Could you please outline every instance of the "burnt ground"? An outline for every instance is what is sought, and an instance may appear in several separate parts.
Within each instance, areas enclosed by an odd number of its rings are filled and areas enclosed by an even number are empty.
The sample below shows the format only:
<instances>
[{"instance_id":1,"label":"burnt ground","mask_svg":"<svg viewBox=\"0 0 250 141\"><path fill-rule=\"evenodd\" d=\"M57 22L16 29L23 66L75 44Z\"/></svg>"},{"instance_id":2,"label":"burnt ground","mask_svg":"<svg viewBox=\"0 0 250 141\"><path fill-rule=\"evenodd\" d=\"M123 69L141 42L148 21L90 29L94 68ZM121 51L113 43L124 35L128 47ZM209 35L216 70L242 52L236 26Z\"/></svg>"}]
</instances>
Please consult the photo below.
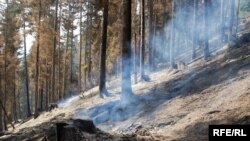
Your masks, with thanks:
<instances>
[{"instance_id":1,"label":"burnt ground","mask_svg":"<svg viewBox=\"0 0 250 141\"><path fill-rule=\"evenodd\" d=\"M109 89L113 96L102 99L99 98L97 88L95 88L82 94L86 97L75 96L59 104L60 108L54 110L50 112L43 113L36 119L30 119L25 122L16 124L16 130L7 132L4 136L0 137L0 140L33 140L55 140L56 136L55 124L59 122L67 122L72 119L89 119L93 120L98 129L95 133L89 133L82 131L78 128L74 128L74 132L70 132L68 136L80 140L175 140L208 140L208 125L213 124L250 124L250 44L247 39L240 38L243 41L231 47L223 53L215 57L211 57L208 61L198 60L188 65L182 70L164 70L150 74L151 82L142 82L133 86L135 96L133 101L128 103L122 103L119 99L120 94L119 80L108 83Z\"/></svg>"}]
</instances>

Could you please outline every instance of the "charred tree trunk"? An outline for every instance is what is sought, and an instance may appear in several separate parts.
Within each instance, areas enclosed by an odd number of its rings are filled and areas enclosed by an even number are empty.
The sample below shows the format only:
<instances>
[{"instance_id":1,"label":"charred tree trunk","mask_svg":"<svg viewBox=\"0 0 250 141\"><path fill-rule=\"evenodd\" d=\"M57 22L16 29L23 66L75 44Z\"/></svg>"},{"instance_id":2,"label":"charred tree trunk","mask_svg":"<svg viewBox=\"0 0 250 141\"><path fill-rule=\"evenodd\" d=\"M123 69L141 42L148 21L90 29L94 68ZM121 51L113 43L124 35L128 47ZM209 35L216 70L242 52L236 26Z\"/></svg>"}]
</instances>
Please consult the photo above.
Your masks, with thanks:
<instances>
[{"instance_id":1,"label":"charred tree trunk","mask_svg":"<svg viewBox=\"0 0 250 141\"><path fill-rule=\"evenodd\" d=\"M70 19L68 16L67 25L67 34L66 45L64 51L64 58L63 73L63 83L62 94L65 99L66 94L67 78L67 58L68 54L69 38L70 23ZM70 8L69 6L69 10L70 12Z\"/></svg>"},{"instance_id":2,"label":"charred tree trunk","mask_svg":"<svg viewBox=\"0 0 250 141\"><path fill-rule=\"evenodd\" d=\"M171 28L171 33L170 37L171 35L170 39L171 37L170 42L170 67L173 68L174 68L174 50L175 36L175 21L174 23L175 19L175 3L176 2L172 1L172 10L171 14L172 13Z\"/></svg>"},{"instance_id":3,"label":"charred tree trunk","mask_svg":"<svg viewBox=\"0 0 250 141\"><path fill-rule=\"evenodd\" d=\"M142 0L141 3L141 46L140 63L141 67L140 68L141 80L147 80L145 73L145 0Z\"/></svg>"},{"instance_id":4,"label":"charred tree trunk","mask_svg":"<svg viewBox=\"0 0 250 141\"><path fill-rule=\"evenodd\" d=\"M7 101L6 103L7 99L7 50L5 47L4 51L5 49L4 53L5 51L4 56L4 100L3 107L7 107L6 106ZM7 124L7 118L6 120L7 116L7 112L6 114L4 114L3 120L4 124L4 128L7 132L8 129Z\"/></svg>"},{"instance_id":5,"label":"charred tree trunk","mask_svg":"<svg viewBox=\"0 0 250 141\"><path fill-rule=\"evenodd\" d=\"M73 55L74 41L74 30L73 19L72 17L72 21L71 34L71 39L70 54L70 82L73 83Z\"/></svg>"},{"instance_id":6,"label":"charred tree trunk","mask_svg":"<svg viewBox=\"0 0 250 141\"><path fill-rule=\"evenodd\" d=\"M83 5L82 0L81 0L80 9L80 43L79 47L80 49L79 64L79 75L78 80L79 78L78 82L78 86L80 91L82 90L82 46L83 42L82 44L83 37L82 39L83 35L82 30L82 18L83 6L82 8Z\"/></svg>"},{"instance_id":7,"label":"charred tree trunk","mask_svg":"<svg viewBox=\"0 0 250 141\"><path fill-rule=\"evenodd\" d=\"M60 100L63 96L63 95L61 91L61 87L62 89L61 84L61 47L60 38L61 34L60 30L61 28L62 12L62 1L60 1L60 7L59 14L60 16L58 28L59 29L58 32L59 35L57 36L59 37L58 40L58 83L57 81L58 85L58 97ZM45 104L46 105L46 109L47 109L47 105Z\"/></svg>"},{"instance_id":8,"label":"charred tree trunk","mask_svg":"<svg viewBox=\"0 0 250 141\"><path fill-rule=\"evenodd\" d=\"M235 24L235 32L233 36L237 38L237 33L238 33L238 24L239 24L239 11L240 11L240 0L236 0L236 6L235 7L238 8L236 9L236 24ZM237 6L237 7L236 6Z\"/></svg>"},{"instance_id":9,"label":"charred tree trunk","mask_svg":"<svg viewBox=\"0 0 250 141\"><path fill-rule=\"evenodd\" d=\"M17 115L18 117L17 110L17 104L16 91L16 84L15 86L16 77L15 68L14 70L14 84L13 97L13 114L14 120L16 123L18 119Z\"/></svg>"},{"instance_id":10,"label":"charred tree trunk","mask_svg":"<svg viewBox=\"0 0 250 141\"><path fill-rule=\"evenodd\" d=\"M229 29L228 39L230 39L228 41L230 42L228 42L230 45L233 40L233 35L234 21L234 17L235 13L234 15L235 9L235 0L230 0L230 14Z\"/></svg>"},{"instance_id":11,"label":"charred tree trunk","mask_svg":"<svg viewBox=\"0 0 250 141\"><path fill-rule=\"evenodd\" d=\"M134 83L137 84L137 64L138 66L137 59L137 36L135 32L134 37Z\"/></svg>"},{"instance_id":12,"label":"charred tree trunk","mask_svg":"<svg viewBox=\"0 0 250 141\"><path fill-rule=\"evenodd\" d=\"M41 85L40 94L40 111L43 111L43 84Z\"/></svg>"},{"instance_id":13,"label":"charred tree trunk","mask_svg":"<svg viewBox=\"0 0 250 141\"><path fill-rule=\"evenodd\" d=\"M153 35L152 37L154 28L153 25L154 18L153 13L153 2L152 0L148 0L149 14L149 37L148 35L149 39L148 38L149 42L149 63L150 71L153 71L154 67L153 64L154 66L153 58L154 60L154 56L152 52L153 52Z\"/></svg>"},{"instance_id":14,"label":"charred tree trunk","mask_svg":"<svg viewBox=\"0 0 250 141\"><path fill-rule=\"evenodd\" d=\"M91 30L89 30L88 37L89 37L88 40L89 41L88 48L88 70L87 75L88 73L88 79L90 88L92 88L93 84L92 79L92 34ZM93 12L92 8L93 8L89 3L88 5L90 9L89 25L88 29L89 28L92 29L92 19L93 21L92 17L93 18L92 14L93 16L92 12Z\"/></svg>"},{"instance_id":15,"label":"charred tree trunk","mask_svg":"<svg viewBox=\"0 0 250 141\"><path fill-rule=\"evenodd\" d=\"M197 19L198 15L197 17L198 9L198 0L194 0L194 4L193 15L193 38L192 53L192 59L194 60L196 57L196 53L197 39L197 28L196 30L197 26L196 28L197 24Z\"/></svg>"},{"instance_id":16,"label":"charred tree trunk","mask_svg":"<svg viewBox=\"0 0 250 141\"><path fill-rule=\"evenodd\" d=\"M100 97L104 98L103 97L103 93L105 95L109 95L106 87L106 58L107 42L107 35L108 19L109 4L109 0L106 0L104 4L103 22L102 39L102 43L100 53L101 53L100 58L100 71L99 69L100 75L99 89Z\"/></svg>"},{"instance_id":17,"label":"charred tree trunk","mask_svg":"<svg viewBox=\"0 0 250 141\"><path fill-rule=\"evenodd\" d=\"M204 59L207 60L209 56L209 36L208 38L209 34L208 32L209 28L209 16L208 18L209 14L209 6L211 1L209 0L205 0L204 3L204 25L205 23L204 30L205 34L204 35Z\"/></svg>"},{"instance_id":18,"label":"charred tree trunk","mask_svg":"<svg viewBox=\"0 0 250 141\"><path fill-rule=\"evenodd\" d=\"M2 123L3 119L3 116L2 111L3 113L2 108L0 108L0 132L2 132L4 128L3 127L3 121ZM2 70L0 67L0 99L3 99L2 88Z\"/></svg>"},{"instance_id":19,"label":"charred tree trunk","mask_svg":"<svg viewBox=\"0 0 250 141\"><path fill-rule=\"evenodd\" d=\"M54 26L54 30L56 34L54 36L54 42L53 40L54 44L53 47L53 51L52 55L53 53L52 62L52 101L53 101L57 100L55 98L55 72L56 62L55 64L56 58L56 52L57 40L57 36L58 20L58 0L56 0L55 16Z\"/></svg>"},{"instance_id":20,"label":"charred tree trunk","mask_svg":"<svg viewBox=\"0 0 250 141\"><path fill-rule=\"evenodd\" d=\"M224 24L225 18L225 11L224 7L225 3L225 0L221 0L221 4L220 7L221 5L220 14L220 23L221 21L220 25L221 23L220 29L221 27L221 40L223 43L226 39L225 34L225 22Z\"/></svg>"},{"instance_id":21,"label":"charred tree trunk","mask_svg":"<svg viewBox=\"0 0 250 141\"><path fill-rule=\"evenodd\" d=\"M131 57L131 16L132 18L131 11L131 0L123 0L123 28L122 49L122 95L121 97L122 101L130 101L133 95L131 84L131 60L132 62Z\"/></svg>"},{"instance_id":22,"label":"charred tree trunk","mask_svg":"<svg viewBox=\"0 0 250 141\"><path fill-rule=\"evenodd\" d=\"M39 50L40 46L40 33L39 28L40 28L41 12L41 0L39 2L39 18L38 25L37 40L37 44L36 59L36 70L35 85L35 107L34 118L37 118L38 116L38 101L39 103L38 99L39 83L39 52L40 48Z\"/></svg>"},{"instance_id":23,"label":"charred tree trunk","mask_svg":"<svg viewBox=\"0 0 250 141\"><path fill-rule=\"evenodd\" d=\"M26 48L27 50L26 41L26 32L25 34L26 30L26 26L24 21L24 28L23 26L24 34L23 33L24 41L24 55L25 71L25 81L26 95L27 111L27 117L30 117L31 115L30 105L30 101L29 98L30 100L29 91L29 83L28 68L27 57Z\"/></svg>"},{"instance_id":24,"label":"charred tree trunk","mask_svg":"<svg viewBox=\"0 0 250 141\"><path fill-rule=\"evenodd\" d=\"M46 93L45 94L45 108L47 111L48 107L48 95L49 97L48 87L49 83L48 85L48 79L46 76L45 85L45 89ZM46 75L48 72L48 67L47 58L46 61Z\"/></svg>"}]
</instances>

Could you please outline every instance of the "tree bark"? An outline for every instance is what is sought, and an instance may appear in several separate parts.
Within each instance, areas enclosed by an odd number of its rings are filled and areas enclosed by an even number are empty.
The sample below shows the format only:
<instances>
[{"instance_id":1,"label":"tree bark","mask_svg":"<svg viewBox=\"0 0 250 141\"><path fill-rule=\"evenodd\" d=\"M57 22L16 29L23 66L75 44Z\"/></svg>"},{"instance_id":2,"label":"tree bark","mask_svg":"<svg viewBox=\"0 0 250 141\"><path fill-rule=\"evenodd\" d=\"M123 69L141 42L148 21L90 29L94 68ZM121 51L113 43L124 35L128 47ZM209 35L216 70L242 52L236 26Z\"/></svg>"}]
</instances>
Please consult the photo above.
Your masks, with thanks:
<instances>
[{"instance_id":1,"label":"tree bark","mask_svg":"<svg viewBox=\"0 0 250 141\"><path fill-rule=\"evenodd\" d=\"M54 30L56 34L54 36L54 42L53 40L54 44L53 47L53 51L52 55L53 53L52 62L52 101L53 101L57 100L55 98L55 70L56 64L55 62L56 58L56 54L57 38L57 34L58 22L57 24L58 20L58 0L56 0L55 16L54 26Z\"/></svg>"},{"instance_id":2,"label":"tree bark","mask_svg":"<svg viewBox=\"0 0 250 141\"><path fill-rule=\"evenodd\" d=\"M238 30L239 18L240 4L240 0L236 0L237 9L236 10L236 21L235 30L234 37L238 38L237 37Z\"/></svg>"},{"instance_id":3,"label":"tree bark","mask_svg":"<svg viewBox=\"0 0 250 141\"><path fill-rule=\"evenodd\" d=\"M233 40L233 35L234 21L234 17L235 13L234 15L235 7L235 0L230 0L230 18L229 25L229 29L228 40L229 38L228 42L230 45Z\"/></svg>"},{"instance_id":4,"label":"tree bark","mask_svg":"<svg viewBox=\"0 0 250 141\"><path fill-rule=\"evenodd\" d=\"M40 94L40 111L43 111L43 84L41 85Z\"/></svg>"},{"instance_id":5,"label":"tree bark","mask_svg":"<svg viewBox=\"0 0 250 141\"><path fill-rule=\"evenodd\" d=\"M27 110L27 117L30 117L31 116L30 103L29 97L30 99L29 92L29 82L28 69L27 56L26 49L27 51L26 40L26 26L24 21L24 28L23 26L24 34L23 33L24 41L24 55L25 71L25 80L26 94Z\"/></svg>"},{"instance_id":6,"label":"tree bark","mask_svg":"<svg viewBox=\"0 0 250 141\"><path fill-rule=\"evenodd\" d=\"M60 44L61 31L60 33L62 18L62 1L60 1L59 10L60 8L59 13L60 18L59 16L59 21L58 30L59 28L58 33L58 38L59 36L58 41L58 83L57 81L58 85L57 83L58 87L58 99L60 99L64 96L63 95L61 91L61 87L62 89L61 84L61 42ZM47 110L47 107L46 108Z\"/></svg>"},{"instance_id":7,"label":"tree bark","mask_svg":"<svg viewBox=\"0 0 250 141\"><path fill-rule=\"evenodd\" d=\"M74 31L73 18L73 14L72 16L72 20L71 35L71 39L70 54L70 82L73 83L73 55L74 41Z\"/></svg>"},{"instance_id":8,"label":"tree bark","mask_svg":"<svg viewBox=\"0 0 250 141\"><path fill-rule=\"evenodd\" d=\"M79 63L79 77L78 80L79 78L78 82L80 92L82 89L82 43L83 45L82 41L83 39L82 38L83 36L82 33L83 35L82 30L82 18L83 6L82 8L83 5L82 0L81 0L80 9L80 45L79 46L80 50Z\"/></svg>"},{"instance_id":9,"label":"tree bark","mask_svg":"<svg viewBox=\"0 0 250 141\"><path fill-rule=\"evenodd\" d=\"M123 29L122 47L122 95L121 97L122 101L129 102L131 99L133 95L131 84L131 60L132 62L131 57L131 16L132 18L131 11L131 0L123 0L123 9L124 7L123 14Z\"/></svg>"},{"instance_id":10,"label":"tree bark","mask_svg":"<svg viewBox=\"0 0 250 141\"><path fill-rule=\"evenodd\" d=\"M198 0L194 0L194 4L193 15L193 35L192 39L193 38L192 53L192 59L194 60L196 57L196 53L197 39L197 28L196 30L197 26L197 19L198 15L197 17L198 7Z\"/></svg>"},{"instance_id":11,"label":"tree bark","mask_svg":"<svg viewBox=\"0 0 250 141\"><path fill-rule=\"evenodd\" d=\"M171 14L172 13L171 28L171 32L170 47L170 67L173 68L174 68L174 49L175 35L175 30L174 32L175 28L175 21L174 23L175 19L175 4L174 0L172 2L172 10Z\"/></svg>"},{"instance_id":12,"label":"tree bark","mask_svg":"<svg viewBox=\"0 0 250 141\"><path fill-rule=\"evenodd\" d=\"M152 37L154 28L153 25L154 20L153 11L153 0L148 0L149 14L149 34L148 38L149 36L148 42L149 40L149 63L150 71L153 71L154 68L153 63L154 63L153 60L154 59L153 52L153 35Z\"/></svg>"},{"instance_id":13,"label":"tree bark","mask_svg":"<svg viewBox=\"0 0 250 141\"><path fill-rule=\"evenodd\" d=\"M2 88L2 70L0 67L0 99L3 99ZM3 130L3 121L2 123L3 119L3 115L2 112L3 112L1 107L0 112L0 132L4 131Z\"/></svg>"},{"instance_id":14,"label":"tree bark","mask_svg":"<svg viewBox=\"0 0 250 141\"><path fill-rule=\"evenodd\" d=\"M92 17L93 10L92 10L93 8L89 3L88 6L90 10L89 23L88 28L90 29L88 33L89 34L88 37L88 42L89 40L88 45L88 68L87 66L88 70L87 72L89 84L90 89L93 85L92 78L92 31L91 33L92 25L92 19L93 15Z\"/></svg>"},{"instance_id":15,"label":"tree bark","mask_svg":"<svg viewBox=\"0 0 250 141\"><path fill-rule=\"evenodd\" d=\"M48 79L46 76L45 85L45 92L46 90L45 97L45 109L48 110L49 94L49 91L48 93L49 89L48 91L49 87L48 84L49 86ZM46 74L48 74L48 62L46 57Z\"/></svg>"},{"instance_id":16,"label":"tree bark","mask_svg":"<svg viewBox=\"0 0 250 141\"><path fill-rule=\"evenodd\" d=\"M38 25L37 40L37 44L36 59L36 70L35 85L35 107L34 118L37 118L38 116L38 104L39 100L38 102L39 82L39 56L40 40L40 28L41 12L41 0L39 2L39 18Z\"/></svg>"},{"instance_id":17,"label":"tree bark","mask_svg":"<svg viewBox=\"0 0 250 141\"><path fill-rule=\"evenodd\" d=\"M225 34L225 22L224 24L225 18L225 11L224 7L226 7L223 5L227 4L225 2L225 0L221 0L221 3L220 7L221 5L220 9L221 7L220 12L220 24L221 36L221 40L222 44L226 39Z\"/></svg>"},{"instance_id":18,"label":"tree bark","mask_svg":"<svg viewBox=\"0 0 250 141\"><path fill-rule=\"evenodd\" d=\"M137 35L135 32L134 37L134 83L137 84L137 64L138 66L137 59Z\"/></svg>"},{"instance_id":19,"label":"tree bark","mask_svg":"<svg viewBox=\"0 0 250 141\"><path fill-rule=\"evenodd\" d=\"M99 88L100 98L101 96L103 99L103 94L107 96L108 94L108 92L106 86L106 58L107 42L107 36L108 20L109 3L109 0L106 0L104 3L104 9L103 18L103 22L102 39L102 43L100 51L101 55L100 56L100 71L99 69L100 74L99 78L100 80L99 84Z\"/></svg>"},{"instance_id":20,"label":"tree bark","mask_svg":"<svg viewBox=\"0 0 250 141\"><path fill-rule=\"evenodd\" d=\"M204 25L205 23L204 30L205 34L204 35L204 41L205 39L204 44L204 59L207 60L209 56L209 39L208 35L209 36L208 32L209 28L209 16L208 18L209 14L209 10L210 2L212 1L208 0L205 0L204 5L205 3L204 8Z\"/></svg>"},{"instance_id":21,"label":"tree bark","mask_svg":"<svg viewBox=\"0 0 250 141\"><path fill-rule=\"evenodd\" d=\"M145 78L145 0L142 0L141 3L141 51L140 62L141 68L140 66L141 79L144 80Z\"/></svg>"},{"instance_id":22,"label":"tree bark","mask_svg":"<svg viewBox=\"0 0 250 141\"><path fill-rule=\"evenodd\" d=\"M86 25L85 38L85 42L84 57L84 88L86 91L87 87L87 63L88 49L88 35L89 31L88 33L89 18L88 13L87 14L86 21Z\"/></svg>"}]
</instances>

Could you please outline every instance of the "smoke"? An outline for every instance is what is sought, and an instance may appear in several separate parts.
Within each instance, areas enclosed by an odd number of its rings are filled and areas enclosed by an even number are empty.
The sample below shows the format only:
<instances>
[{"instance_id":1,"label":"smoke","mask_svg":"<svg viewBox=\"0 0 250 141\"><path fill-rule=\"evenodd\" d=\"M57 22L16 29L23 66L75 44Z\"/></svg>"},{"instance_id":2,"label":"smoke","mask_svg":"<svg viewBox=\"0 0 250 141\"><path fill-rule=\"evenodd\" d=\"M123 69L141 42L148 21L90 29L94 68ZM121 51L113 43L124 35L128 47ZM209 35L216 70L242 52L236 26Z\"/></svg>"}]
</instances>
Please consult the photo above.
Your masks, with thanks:
<instances>
[{"instance_id":1,"label":"smoke","mask_svg":"<svg viewBox=\"0 0 250 141\"><path fill-rule=\"evenodd\" d=\"M58 106L63 108L67 108L74 104L75 103L80 100L80 96L78 95L74 96L72 96L66 99L62 100L58 102Z\"/></svg>"},{"instance_id":2,"label":"smoke","mask_svg":"<svg viewBox=\"0 0 250 141\"><path fill-rule=\"evenodd\" d=\"M223 42L221 36L221 31L225 30L225 34L228 34L230 17L230 11L227 7L228 2L221 3L221 1L211 1L208 5L208 12L205 16L204 7L204 1L198 1L198 6L197 11L194 11L194 4L193 2L187 6L186 2L175 2L175 11L170 20L167 15L163 21L167 21L162 28L159 25L159 21L148 21L153 23L153 25L156 25L152 34L153 35L152 39L153 45L152 44L154 54L153 57L156 64L162 63L166 63L170 61L170 56L171 40L172 38L172 45L174 60L174 62L182 61L180 62L188 63L192 61L192 49L194 45L197 59L204 55L204 45L206 36L205 35L205 30L207 30L208 33L209 49L213 56L213 52L221 48ZM205 19L207 19L208 27L205 29ZM225 16L226 17L221 17L222 10ZM234 11L234 16L236 17L236 11ZM235 17L234 26L236 23L236 19ZM221 4L224 4L222 9ZM173 21L173 26L171 25Z\"/></svg>"},{"instance_id":3,"label":"smoke","mask_svg":"<svg viewBox=\"0 0 250 141\"><path fill-rule=\"evenodd\" d=\"M94 124L98 126L99 126L106 123L114 123L116 122L129 120L131 118L141 114L142 113L151 106L150 101L155 101L155 98L151 95L145 95L138 97L140 96L135 97L133 101L128 103L126 103L122 101L117 97L112 101L96 105L89 107L81 108L75 111L74 119L89 119L93 120Z\"/></svg>"},{"instance_id":4,"label":"smoke","mask_svg":"<svg viewBox=\"0 0 250 141\"><path fill-rule=\"evenodd\" d=\"M204 6L204 2L198 0L198 8L196 12L196 17L194 14L194 8L192 4L188 5L185 3L177 3L176 1L175 13L171 19L164 17L163 21L166 21L161 28L159 27L157 21L148 21L151 22L156 22L152 25L157 25L154 29L152 38L153 45L153 49L154 55L153 55L155 67L154 69L160 68L157 65L162 63L168 66L170 59L171 38L172 40L172 46L174 59L174 63L180 61L185 63L189 63L193 60L192 55L192 51L193 47L195 48L196 58L203 57L204 53L205 37L205 30L207 30L208 36L209 46L209 50L211 55L216 55L217 50L222 48L223 44L223 38L221 38L221 31L225 31L226 35L229 30L228 24L230 17L229 13L229 9L223 4L221 9L221 1L212 1L208 6L208 13L205 18ZM91 107L87 107L76 110L74 118L85 118L87 117L93 120L96 125L100 125L104 123L123 121L135 116L141 113L149 108L150 101L155 101L154 94L145 94L141 96L136 96L129 90L122 94L125 94L125 98L119 99L114 98L113 101L102 104L96 105ZM137 61L136 66L138 72L140 67L139 58L140 55L138 49L136 55L131 56L131 60L128 60L133 62L133 56L136 56ZM126 88L130 87L130 82L128 83L123 83ZM208 25L207 29L205 29L205 19L207 19ZM130 68L135 71L135 69L132 65L124 68ZM73 97L72 100L67 100L69 104L75 101ZM223 11L225 16L221 18L221 11ZM130 71L130 69L125 69L125 71ZM147 61L144 65L148 65ZM149 66L145 66L146 69Z\"/></svg>"}]
</instances>

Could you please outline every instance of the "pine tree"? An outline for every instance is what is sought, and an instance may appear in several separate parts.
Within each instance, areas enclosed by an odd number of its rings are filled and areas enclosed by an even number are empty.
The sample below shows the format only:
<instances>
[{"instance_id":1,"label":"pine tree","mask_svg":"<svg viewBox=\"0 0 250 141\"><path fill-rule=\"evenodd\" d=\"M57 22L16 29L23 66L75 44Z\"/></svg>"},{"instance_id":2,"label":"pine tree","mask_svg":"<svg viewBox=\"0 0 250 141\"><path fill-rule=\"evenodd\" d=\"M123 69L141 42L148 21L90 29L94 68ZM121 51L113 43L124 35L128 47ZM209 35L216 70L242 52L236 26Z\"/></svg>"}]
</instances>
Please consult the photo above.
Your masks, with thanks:
<instances>
[{"instance_id":1,"label":"pine tree","mask_svg":"<svg viewBox=\"0 0 250 141\"><path fill-rule=\"evenodd\" d=\"M125 101L130 101L133 95L131 84L131 60L131 38L131 0L123 0L123 9L124 7L123 14L123 31L122 50L122 93L122 100Z\"/></svg>"},{"instance_id":2,"label":"pine tree","mask_svg":"<svg viewBox=\"0 0 250 141\"><path fill-rule=\"evenodd\" d=\"M103 94L107 96L108 94L109 96L106 86L106 58L107 42L107 36L108 20L109 3L109 0L106 0L104 3L103 20L102 38L102 43L100 53L101 53L100 58L100 76L99 89L100 97L104 98L103 97Z\"/></svg>"}]
</instances>

